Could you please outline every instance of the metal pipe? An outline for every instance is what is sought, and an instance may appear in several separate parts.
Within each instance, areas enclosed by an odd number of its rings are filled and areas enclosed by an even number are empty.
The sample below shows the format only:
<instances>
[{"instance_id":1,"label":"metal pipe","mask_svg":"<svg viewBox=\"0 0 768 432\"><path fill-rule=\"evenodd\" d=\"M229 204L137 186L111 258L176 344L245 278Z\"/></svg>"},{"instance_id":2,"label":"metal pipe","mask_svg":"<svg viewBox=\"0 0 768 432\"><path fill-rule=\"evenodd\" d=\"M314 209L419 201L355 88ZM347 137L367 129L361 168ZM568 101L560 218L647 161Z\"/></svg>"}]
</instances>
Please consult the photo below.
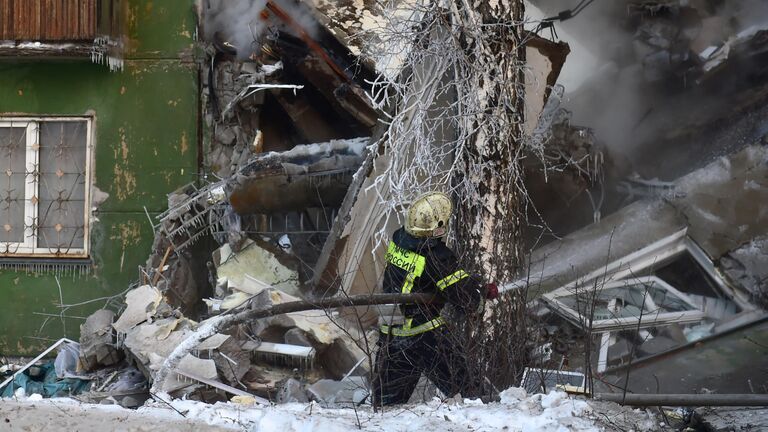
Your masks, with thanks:
<instances>
[{"instance_id":1,"label":"metal pipe","mask_svg":"<svg viewBox=\"0 0 768 432\"><path fill-rule=\"evenodd\" d=\"M600 393L595 395L595 400L600 400L614 402L622 405L637 406L768 406L768 394L643 394L627 393L626 395L619 393Z\"/></svg>"}]
</instances>

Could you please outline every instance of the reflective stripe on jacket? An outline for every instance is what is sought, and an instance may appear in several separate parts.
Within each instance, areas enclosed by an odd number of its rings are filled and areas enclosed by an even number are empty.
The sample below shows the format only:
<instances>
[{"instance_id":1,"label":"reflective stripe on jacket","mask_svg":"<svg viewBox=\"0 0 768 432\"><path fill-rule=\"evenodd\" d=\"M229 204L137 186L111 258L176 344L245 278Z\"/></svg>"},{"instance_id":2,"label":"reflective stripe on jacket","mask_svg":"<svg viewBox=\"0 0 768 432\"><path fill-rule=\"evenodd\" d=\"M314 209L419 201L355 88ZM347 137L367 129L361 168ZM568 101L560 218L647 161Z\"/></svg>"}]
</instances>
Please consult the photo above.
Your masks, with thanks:
<instances>
[{"instance_id":1,"label":"reflective stripe on jacket","mask_svg":"<svg viewBox=\"0 0 768 432\"><path fill-rule=\"evenodd\" d=\"M419 239L409 235L402 228L393 234L393 239L388 246L386 256L387 265L385 269L383 291L389 293L439 293L448 302L452 303L465 310L470 308L480 301L479 292L468 273L458 267L458 261L452 251L439 239ZM413 336L440 327L445 323L440 314L442 304L431 305L400 305L401 310L406 320L402 326L381 326L382 333L398 336Z\"/></svg>"}]
</instances>

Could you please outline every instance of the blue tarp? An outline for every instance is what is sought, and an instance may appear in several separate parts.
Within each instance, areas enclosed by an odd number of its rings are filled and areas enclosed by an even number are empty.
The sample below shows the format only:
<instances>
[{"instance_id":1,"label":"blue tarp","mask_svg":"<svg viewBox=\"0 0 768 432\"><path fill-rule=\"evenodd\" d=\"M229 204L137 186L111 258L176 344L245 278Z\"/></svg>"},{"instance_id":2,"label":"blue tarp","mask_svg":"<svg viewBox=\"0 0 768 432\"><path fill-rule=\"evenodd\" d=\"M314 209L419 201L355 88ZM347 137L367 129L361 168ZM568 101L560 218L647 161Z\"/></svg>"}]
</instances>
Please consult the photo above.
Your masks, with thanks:
<instances>
[{"instance_id":1,"label":"blue tarp","mask_svg":"<svg viewBox=\"0 0 768 432\"><path fill-rule=\"evenodd\" d=\"M55 397L64 397L78 394L89 389L90 385L89 381L73 378L58 379L56 373L53 360L51 362L35 367L41 369L41 373L35 377L31 377L28 370L16 376L12 382L5 386L2 393L2 397L12 397L18 388L24 388L27 395L35 394L39 394L46 398Z\"/></svg>"}]
</instances>

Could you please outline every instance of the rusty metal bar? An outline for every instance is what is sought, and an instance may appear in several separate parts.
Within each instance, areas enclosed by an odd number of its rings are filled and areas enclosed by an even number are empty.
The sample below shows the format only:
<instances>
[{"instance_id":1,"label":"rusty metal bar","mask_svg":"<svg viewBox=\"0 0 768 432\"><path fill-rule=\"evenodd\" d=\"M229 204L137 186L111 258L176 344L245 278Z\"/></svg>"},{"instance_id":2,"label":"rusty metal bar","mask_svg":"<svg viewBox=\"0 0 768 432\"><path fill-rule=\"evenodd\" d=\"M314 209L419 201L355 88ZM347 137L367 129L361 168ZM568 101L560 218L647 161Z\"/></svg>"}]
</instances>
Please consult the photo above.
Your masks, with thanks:
<instances>
[{"instance_id":1,"label":"rusty metal bar","mask_svg":"<svg viewBox=\"0 0 768 432\"><path fill-rule=\"evenodd\" d=\"M673 406L677 407L686 406L700 407L698 406L768 406L768 394L643 394L627 393L626 395L619 393L601 393L595 395L595 400L600 400L614 402L622 405L635 406Z\"/></svg>"}]
</instances>

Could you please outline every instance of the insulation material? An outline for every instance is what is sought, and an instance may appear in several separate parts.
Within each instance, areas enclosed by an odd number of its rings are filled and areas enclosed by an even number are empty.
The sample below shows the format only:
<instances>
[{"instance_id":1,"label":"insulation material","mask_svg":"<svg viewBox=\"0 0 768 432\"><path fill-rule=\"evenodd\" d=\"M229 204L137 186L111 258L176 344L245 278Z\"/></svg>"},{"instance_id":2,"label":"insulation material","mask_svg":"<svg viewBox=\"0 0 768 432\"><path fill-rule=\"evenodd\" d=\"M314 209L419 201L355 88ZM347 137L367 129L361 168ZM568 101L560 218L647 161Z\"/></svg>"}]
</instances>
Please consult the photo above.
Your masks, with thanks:
<instances>
[{"instance_id":1,"label":"insulation material","mask_svg":"<svg viewBox=\"0 0 768 432\"><path fill-rule=\"evenodd\" d=\"M275 254L265 249L255 242L249 240L239 252L234 253L227 243L213 254L218 257L217 273L219 278L227 278L230 288L244 287L243 289L250 292L254 290L254 279L268 285L293 295L298 295L298 285L299 277L297 272L281 263ZM233 299L229 304L238 299Z\"/></svg>"},{"instance_id":2,"label":"insulation material","mask_svg":"<svg viewBox=\"0 0 768 432\"><path fill-rule=\"evenodd\" d=\"M538 120L550 95L552 87L557 83L557 79L570 51L569 45L563 42L556 43L532 34L526 44L526 59L527 65L525 81L525 119L524 132L529 136L537 126Z\"/></svg>"},{"instance_id":3,"label":"insulation material","mask_svg":"<svg viewBox=\"0 0 768 432\"><path fill-rule=\"evenodd\" d=\"M126 333L138 324L151 318L154 314L162 299L160 291L153 287L148 285L143 285L127 293L126 298L126 309L113 325L114 329L121 333Z\"/></svg>"}]
</instances>

